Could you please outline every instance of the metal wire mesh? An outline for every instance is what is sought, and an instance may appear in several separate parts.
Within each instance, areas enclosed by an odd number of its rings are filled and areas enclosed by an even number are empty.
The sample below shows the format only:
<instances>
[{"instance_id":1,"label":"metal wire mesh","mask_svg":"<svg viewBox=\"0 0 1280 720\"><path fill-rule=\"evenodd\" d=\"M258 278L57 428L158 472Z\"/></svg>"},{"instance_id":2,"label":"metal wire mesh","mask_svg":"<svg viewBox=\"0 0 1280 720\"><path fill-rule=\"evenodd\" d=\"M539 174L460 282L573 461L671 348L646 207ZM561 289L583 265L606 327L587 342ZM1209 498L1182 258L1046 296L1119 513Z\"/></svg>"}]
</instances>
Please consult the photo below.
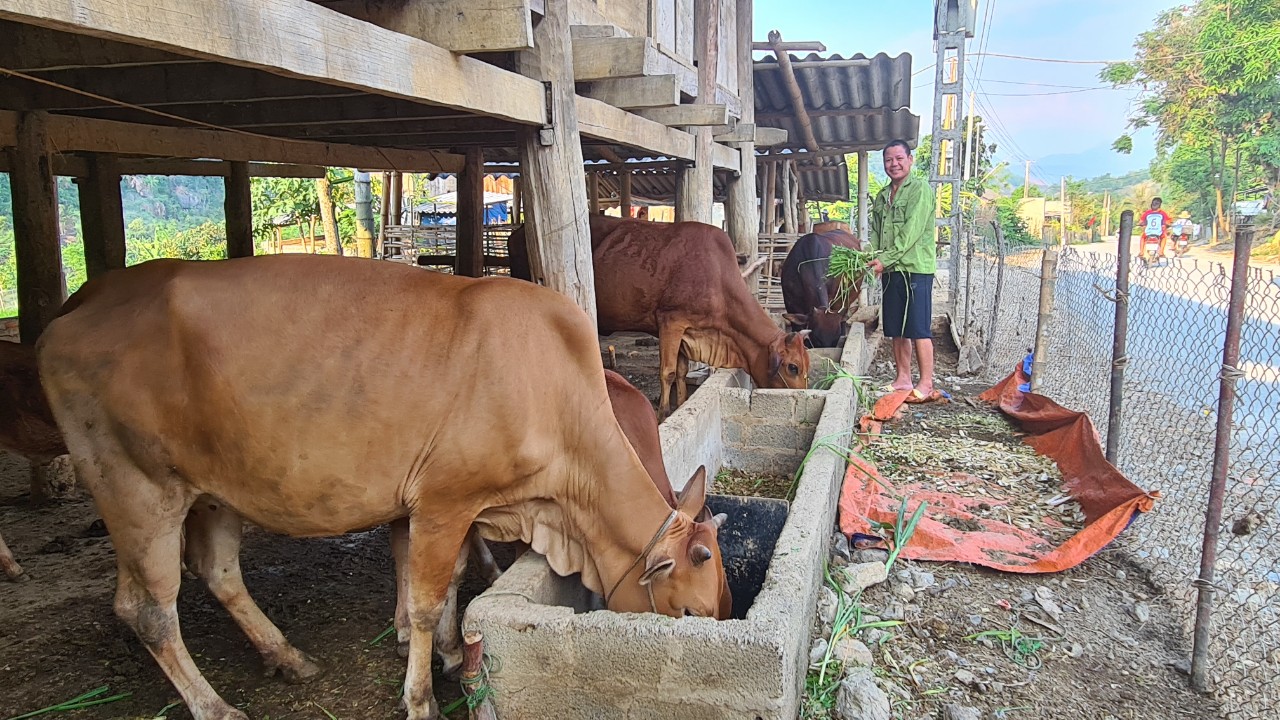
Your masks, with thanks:
<instances>
[{"instance_id":1,"label":"metal wire mesh","mask_svg":"<svg viewBox=\"0 0 1280 720\"><path fill-rule=\"evenodd\" d=\"M1228 267L1204 260L1177 259L1151 264L1136 262L1131 267L1128 341L1118 457L1119 468L1138 485L1163 494L1153 512L1140 517L1122 538L1172 598L1188 640L1193 626L1196 592L1191 582L1198 576L1211 470L1230 281ZM1280 450L1275 436L1280 424L1280 282L1269 271L1250 269L1230 452L1230 466L1218 552L1210 669L1216 692L1231 720L1275 719L1280 701ZM1042 376L1043 392L1065 405L1088 412L1102 435L1107 436L1117 257L1066 248L1059 258L1046 364L1034 370ZM955 305L962 336L987 349L984 373L992 380L1003 378L1034 344L1039 296L1040 248L1002 253L991 242L978 238ZM1001 261L1005 280L998 294L995 287Z\"/></svg>"}]
</instances>

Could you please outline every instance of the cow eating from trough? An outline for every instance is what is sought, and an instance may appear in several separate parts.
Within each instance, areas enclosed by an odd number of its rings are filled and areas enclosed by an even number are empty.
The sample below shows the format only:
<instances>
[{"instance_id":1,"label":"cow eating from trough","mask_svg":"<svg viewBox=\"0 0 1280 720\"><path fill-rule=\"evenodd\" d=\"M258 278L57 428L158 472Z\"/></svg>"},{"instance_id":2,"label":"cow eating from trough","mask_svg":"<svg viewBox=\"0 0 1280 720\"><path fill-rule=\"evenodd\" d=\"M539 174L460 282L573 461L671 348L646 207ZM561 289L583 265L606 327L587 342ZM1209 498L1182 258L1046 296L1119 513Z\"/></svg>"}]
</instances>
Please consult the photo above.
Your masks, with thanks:
<instances>
[{"instance_id":1,"label":"cow eating from trough","mask_svg":"<svg viewBox=\"0 0 1280 720\"><path fill-rule=\"evenodd\" d=\"M784 317L793 331L810 330L809 342L816 348L836 347L847 328L848 315L861 293L861 283L840 293L840 278L827 277L833 247L840 246L855 250L861 250L861 242L850 233L837 229L819 233L809 233L798 239L782 264L781 285L786 313Z\"/></svg>"},{"instance_id":2,"label":"cow eating from trough","mask_svg":"<svg viewBox=\"0 0 1280 720\"><path fill-rule=\"evenodd\" d=\"M724 578L715 522L699 522L664 501L611 413L593 324L569 299L547 289L499 278L468 279L364 260L323 256L269 256L210 263L158 260L119 270L90 281L69 300L37 345L41 379L82 481L94 497L116 549L118 572L115 611L150 651L197 720L245 720L247 715L225 703L198 670L179 635L176 602L184 550L188 568L203 579L263 656L268 668L298 680L318 674L318 663L290 644L249 597L238 566L242 520L291 536L332 536L408 518L406 597L410 647L403 696L409 720L440 718L432 690L431 643L459 551L473 523L486 539L528 542L559 574L575 574L613 610L713 617ZM416 321L356 308L414 306ZM692 498L687 510L699 511L702 498Z\"/></svg>"},{"instance_id":3,"label":"cow eating from trough","mask_svg":"<svg viewBox=\"0 0 1280 720\"><path fill-rule=\"evenodd\" d=\"M590 219L592 253L599 331L603 334L628 331L648 333L659 337L659 417L669 415L673 404L678 407L687 397L685 378L689 361L705 363L713 367L745 369L758 387L802 389L808 386L809 357L804 345L805 333L783 333L749 292L739 270L731 239L717 227L696 222L660 223L593 215ZM527 280L532 278L523 226L512 233L510 241L512 276Z\"/></svg>"},{"instance_id":4,"label":"cow eating from trough","mask_svg":"<svg viewBox=\"0 0 1280 720\"><path fill-rule=\"evenodd\" d=\"M611 407L620 427L659 491L670 507L683 509L685 505L705 496L705 472L698 472L679 495L674 492L664 463L656 414L647 397L618 373L606 369L604 373ZM491 585L502 574L484 541L473 527L455 565L455 574L449 588L442 616L435 637L436 648L441 657L445 674L451 675L459 669L463 660L457 613L457 592L469 559L477 566L483 578ZM406 603L405 566L408 544L408 523L401 520L392 524L392 541L397 573L397 604L395 618L399 654L406 657L408 650L409 629ZM726 578L721 591L716 619L729 619L732 614L732 597ZM693 515L698 522L713 521L718 529L726 519L725 515L713 516L704 504L700 513Z\"/></svg>"},{"instance_id":5,"label":"cow eating from trough","mask_svg":"<svg viewBox=\"0 0 1280 720\"><path fill-rule=\"evenodd\" d=\"M0 340L0 449L20 455L32 463L33 497L37 494L34 488L47 483L46 474L59 474L59 468L50 465L56 458L65 455L67 451L40 384L35 350L30 346ZM0 568L11 581L24 581L28 578L0 536Z\"/></svg>"}]
</instances>

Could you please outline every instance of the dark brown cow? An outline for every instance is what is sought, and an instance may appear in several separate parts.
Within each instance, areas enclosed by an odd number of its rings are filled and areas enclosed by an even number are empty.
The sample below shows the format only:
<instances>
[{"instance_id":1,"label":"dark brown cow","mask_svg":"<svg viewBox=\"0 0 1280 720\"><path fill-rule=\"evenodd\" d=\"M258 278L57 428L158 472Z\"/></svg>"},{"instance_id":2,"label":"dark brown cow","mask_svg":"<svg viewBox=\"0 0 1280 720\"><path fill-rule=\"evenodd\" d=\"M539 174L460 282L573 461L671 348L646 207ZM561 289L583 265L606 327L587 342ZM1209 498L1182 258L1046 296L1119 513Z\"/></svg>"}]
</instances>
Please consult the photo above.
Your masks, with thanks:
<instances>
[{"instance_id":1,"label":"dark brown cow","mask_svg":"<svg viewBox=\"0 0 1280 720\"><path fill-rule=\"evenodd\" d=\"M33 486L44 482L44 474L51 472L46 465L67 452L62 436L56 425L40 384L35 351L31 346L0 340L0 449L21 455L32 463ZM20 581L28 579L1 537L0 539L0 568L10 580Z\"/></svg>"},{"instance_id":2,"label":"dark brown cow","mask_svg":"<svg viewBox=\"0 0 1280 720\"><path fill-rule=\"evenodd\" d=\"M660 365L659 416L664 417L672 410L671 394L677 406L686 400L685 371L690 360L716 367L745 369L760 388L806 388L809 363L802 333L782 333L750 293L742 279L730 237L718 228L697 222L656 223L595 215L590 220L599 331L603 334L633 330L659 337ZM530 279L525 238L522 227L511 234L512 276Z\"/></svg>"},{"instance_id":3,"label":"dark brown cow","mask_svg":"<svg viewBox=\"0 0 1280 720\"><path fill-rule=\"evenodd\" d=\"M861 291L860 282L848 291L840 301L836 301L839 294L839 279L828 277L829 261L834 245L860 251L861 243L854 235L840 230L831 230L823 233L810 233L799 238L789 252L782 266L781 285L786 312L784 316L793 331L811 330L809 341L816 348L835 347L845 330L849 313L856 304Z\"/></svg>"},{"instance_id":4,"label":"dark brown cow","mask_svg":"<svg viewBox=\"0 0 1280 720\"><path fill-rule=\"evenodd\" d=\"M180 636L176 604L185 536L185 559L246 633L271 669L300 680L320 672L316 662L288 642L248 595L238 566L242 521L291 536L332 536L408 518L407 599L411 644L403 697L409 720L438 720L431 679L432 641L460 548L473 524L490 540L529 542L559 574L581 573L582 582L616 611L713 616L724 580L715 526L669 508L611 413L594 326L570 300L545 288L499 278L469 279L367 260L326 256L269 256L213 262L151 261L93 279L70 299L38 345L40 377L81 479L92 494L112 537L118 565L115 613L137 633L182 697L195 720L248 720L219 697L195 665ZM416 307L414 323L391 314L354 310L394 305ZM700 512L704 496L692 496L682 509Z\"/></svg>"},{"instance_id":5,"label":"dark brown cow","mask_svg":"<svg viewBox=\"0 0 1280 720\"><path fill-rule=\"evenodd\" d=\"M618 373L605 369L605 376L611 407L620 426L657 488L672 509L679 507L685 496L702 495L706 487L687 486L679 496L674 492L663 461L657 416L647 397ZM457 590L468 560L479 568L484 578L490 585L500 576L501 572L483 539L473 529L458 561L436 637L436 648L441 657L445 674L452 674L461 666L462 656L457 615ZM407 548L407 522L398 521L392 525L393 554L396 559L398 587L397 606L395 618L400 654L406 656L408 649L408 625L403 566ZM732 614L732 596L726 579L721 591L717 619L729 619ZM713 517L705 506L695 519L700 522L712 521L719 528L726 516ZM698 475L693 482L705 483L705 475Z\"/></svg>"}]
</instances>

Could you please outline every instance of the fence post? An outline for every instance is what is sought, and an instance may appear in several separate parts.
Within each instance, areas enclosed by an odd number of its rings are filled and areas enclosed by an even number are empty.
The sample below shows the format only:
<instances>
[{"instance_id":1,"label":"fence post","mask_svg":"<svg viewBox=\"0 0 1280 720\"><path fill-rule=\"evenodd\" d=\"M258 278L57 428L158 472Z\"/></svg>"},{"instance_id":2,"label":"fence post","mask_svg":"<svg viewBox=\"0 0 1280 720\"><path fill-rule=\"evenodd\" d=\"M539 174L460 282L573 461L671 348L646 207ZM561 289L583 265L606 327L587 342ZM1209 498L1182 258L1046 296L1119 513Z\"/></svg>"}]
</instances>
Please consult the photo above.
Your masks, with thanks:
<instances>
[{"instance_id":1,"label":"fence post","mask_svg":"<svg viewBox=\"0 0 1280 720\"><path fill-rule=\"evenodd\" d=\"M1125 210L1121 215L1119 227L1115 299L1116 306L1114 323L1113 356L1109 402L1108 431L1106 441L1106 458L1114 466L1118 461L1118 450L1122 421L1124 370L1127 363L1127 334L1129 299L1129 280L1131 256L1131 237L1133 226L1133 210Z\"/></svg>"},{"instance_id":2,"label":"fence post","mask_svg":"<svg viewBox=\"0 0 1280 720\"><path fill-rule=\"evenodd\" d=\"M1203 539L1200 573L1194 584L1198 589L1191 674L1192 688L1202 692L1208 689L1208 657L1216 559L1229 463L1230 444L1236 392L1236 381L1243 375L1238 368L1241 332L1248 280L1248 261L1251 248L1251 229L1236 227L1235 242L1226 331L1223 350L1213 463L1210 490Z\"/></svg>"},{"instance_id":3,"label":"fence post","mask_svg":"<svg viewBox=\"0 0 1280 720\"><path fill-rule=\"evenodd\" d=\"M991 224L997 241L997 247L998 265L994 299L992 303L989 326L987 332L983 361L984 366L989 368L994 350L998 319L998 313L1002 297L1005 267L1005 243L1001 227L997 220L992 220Z\"/></svg>"},{"instance_id":4,"label":"fence post","mask_svg":"<svg viewBox=\"0 0 1280 720\"><path fill-rule=\"evenodd\" d=\"M1037 329L1033 359L1033 367L1030 391L1038 394L1043 384L1047 368L1047 353L1049 326L1052 317L1056 279L1056 273L1059 251L1056 247L1045 246L1042 258L1039 311L1037 322Z\"/></svg>"}]
</instances>

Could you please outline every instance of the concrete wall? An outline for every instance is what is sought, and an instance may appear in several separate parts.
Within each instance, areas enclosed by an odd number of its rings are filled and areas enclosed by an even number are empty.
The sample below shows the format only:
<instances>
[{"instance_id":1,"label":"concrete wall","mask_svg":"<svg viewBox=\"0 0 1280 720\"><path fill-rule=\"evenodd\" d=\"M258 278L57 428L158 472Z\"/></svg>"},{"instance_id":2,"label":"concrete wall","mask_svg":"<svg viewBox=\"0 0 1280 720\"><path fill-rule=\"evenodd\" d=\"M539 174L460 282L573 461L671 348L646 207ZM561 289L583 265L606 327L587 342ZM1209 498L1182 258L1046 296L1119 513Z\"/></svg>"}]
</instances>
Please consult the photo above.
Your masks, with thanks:
<instances>
[{"instance_id":1,"label":"concrete wall","mask_svg":"<svg viewBox=\"0 0 1280 720\"><path fill-rule=\"evenodd\" d=\"M464 628L483 632L486 649L501 665L490 677L499 716L508 720L631 718L675 720L793 719L798 709L807 661L809 632L845 465L842 456L821 449L809 456L762 588L744 620L675 619L649 614L582 612L594 602L576 579L555 577L541 556L527 552L491 589L472 602L465 613ZM851 380L841 379L828 391L743 391L742 375L719 370L661 427L664 453L672 479L682 483L696 467L757 461L747 441L726 441L731 426L758 438L775 437L785 410L788 423L813 426L798 433L847 445L858 412ZM856 374L863 372L865 352L860 327L844 349L840 362ZM773 453L789 453L794 465L803 457L798 434L760 449L770 463L783 461Z\"/></svg>"}]
</instances>

